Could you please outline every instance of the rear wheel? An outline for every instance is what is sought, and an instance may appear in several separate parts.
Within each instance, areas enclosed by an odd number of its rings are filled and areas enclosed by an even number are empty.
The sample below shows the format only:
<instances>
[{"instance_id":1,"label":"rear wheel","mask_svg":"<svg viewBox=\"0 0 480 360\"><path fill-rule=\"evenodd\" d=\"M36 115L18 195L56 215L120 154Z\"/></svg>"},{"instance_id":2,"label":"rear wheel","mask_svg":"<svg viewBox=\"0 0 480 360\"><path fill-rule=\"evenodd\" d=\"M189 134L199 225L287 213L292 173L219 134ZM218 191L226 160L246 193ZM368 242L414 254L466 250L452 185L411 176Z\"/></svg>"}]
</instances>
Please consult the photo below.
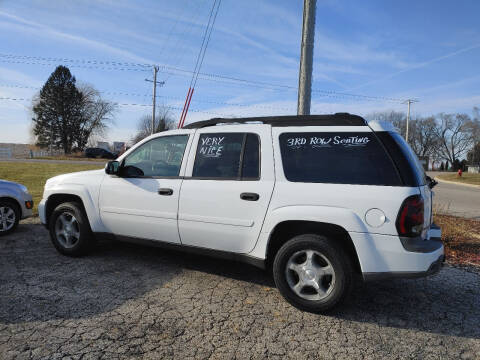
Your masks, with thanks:
<instances>
[{"instance_id":1,"label":"rear wheel","mask_svg":"<svg viewBox=\"0 0 480 360\"><path fill-rule=\"evenodd\" d=\"M299 309L316 313L327 311L342 302L350 291L353 276L351 263L349 258L345 252L331 240L324 236L314 234L298 235L285 243L280 249L276 255L273 266L273 273L275 282L280 292L286 300Z\"/></svg>"},{"instance_id":2,"label":"rear wheel","mask_svg":"<svg viewBox=\"0 0 480 360\"><path fill-rule=\"evenodd\" d=\"M59 252L65 255L72 256L81 256L87 254L92 248L94 244L93 235L86 215L81 204L73 202L67 202L57 206L53 212L49 220L49 227L52 243Z\"/></svg>"},{"instance_id":3,"label":"rear wheel","mask_svg":"<svg viewBox=\"0 0 480 360\"><path fill-rule=\"evenodd\" d=\"M9 233L13 232L18 225L21 215L20 209L18 205L14 202L9 200L0 200L0 236L9 234Z\"/></svg>"}]
</instances>

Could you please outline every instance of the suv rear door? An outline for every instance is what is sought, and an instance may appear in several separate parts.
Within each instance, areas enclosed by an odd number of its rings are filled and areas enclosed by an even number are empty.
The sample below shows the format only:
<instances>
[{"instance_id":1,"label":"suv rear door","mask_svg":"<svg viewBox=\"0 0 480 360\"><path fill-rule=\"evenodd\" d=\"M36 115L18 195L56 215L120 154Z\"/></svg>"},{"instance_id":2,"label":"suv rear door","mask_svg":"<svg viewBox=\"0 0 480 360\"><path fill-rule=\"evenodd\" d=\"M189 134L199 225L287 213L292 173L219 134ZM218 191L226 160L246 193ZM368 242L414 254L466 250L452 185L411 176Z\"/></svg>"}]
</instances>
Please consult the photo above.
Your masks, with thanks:
<instances>
[{"instance_id":1,"label":"suv rear door","mask_svg":"<svg viewBox=\"0 0 480 360\"><path fill-rule=\"evenodd\" d=\"M261 229L274 187L274 175L273 154L270 125L225 125L201 129L196 132L189 158L185 177L181 187L179 206L179 231L182 244L238 253L247 253L254 248Z\"/></svg>"}]
</instances>

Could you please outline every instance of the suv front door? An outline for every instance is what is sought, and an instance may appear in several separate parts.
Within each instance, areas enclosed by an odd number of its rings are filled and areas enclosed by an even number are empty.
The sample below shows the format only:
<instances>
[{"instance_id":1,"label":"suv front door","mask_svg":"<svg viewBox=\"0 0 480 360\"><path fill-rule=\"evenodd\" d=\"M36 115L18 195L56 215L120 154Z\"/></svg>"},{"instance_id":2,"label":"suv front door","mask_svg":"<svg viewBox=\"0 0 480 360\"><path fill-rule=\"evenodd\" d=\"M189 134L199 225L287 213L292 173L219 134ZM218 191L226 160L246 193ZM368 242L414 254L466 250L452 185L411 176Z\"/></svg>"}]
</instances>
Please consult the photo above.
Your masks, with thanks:
<instances>
[{"instance_id":1,"label":"suv front door","mask_svg":"<svg viewBox=\"0 0 480 360\"><path fill-rule=\"evenodd\" d=\"M101 219L110 232L116 235L137 238L156 240L173 243L180 243L177 224L177 217L179 194L184 170L183 159L189 145L189 136L184 130L181 134L161 136L147 141L135 149L121 160L120 175L106 175L101 187L99 203Z\"/></svg>"},{"instance_id":2,"label":"suv front door","mask_svg":"<svg viewBox=\"0 0 480 360\"><path fill-rule=\"evenodd\" d=\"M212 127L197 130L190 154L185 178L182 184L179 206L179 229L182 244L239 253L248 253L255 247L272 194L274 183L273 152L270 125L241 125L241 131L236 130L237 126L231 126Z\"/></svg>"}]
</instances>

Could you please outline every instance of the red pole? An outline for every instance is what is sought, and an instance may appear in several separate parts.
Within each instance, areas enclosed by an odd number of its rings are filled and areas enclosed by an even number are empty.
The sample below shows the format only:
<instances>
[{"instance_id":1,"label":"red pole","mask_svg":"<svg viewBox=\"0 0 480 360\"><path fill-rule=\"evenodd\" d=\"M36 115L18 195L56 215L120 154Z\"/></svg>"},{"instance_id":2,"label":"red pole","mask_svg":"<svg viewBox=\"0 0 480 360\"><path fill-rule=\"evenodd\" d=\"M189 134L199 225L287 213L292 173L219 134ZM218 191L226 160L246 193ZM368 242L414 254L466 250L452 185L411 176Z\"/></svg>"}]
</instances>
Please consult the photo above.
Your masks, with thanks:
<instances>
[{"instance_id":1,"label":"red pole","mask_svg":"<svg viewBox=\"0 0 480 360\"><path fill-rule=\"evenodd\" d=\"M180 119L179 120L178 128L180 128L182 127L182 123L184 115L187 105L191 90L190 86L188 91L185 102Z\"/></svg>"},{"instance_id":2,"label":"red pole","mask_svg":"<svg viewBox=\"0 0 480 360\"><path fill-rule=\"evenodd\" d=\"M195 88L192 88L190 93L190 97L189 97L186 109L183 120L181 125L182 129L187 115L190 103L193 95L194 89Z\"/></svg>"}]
</instances>

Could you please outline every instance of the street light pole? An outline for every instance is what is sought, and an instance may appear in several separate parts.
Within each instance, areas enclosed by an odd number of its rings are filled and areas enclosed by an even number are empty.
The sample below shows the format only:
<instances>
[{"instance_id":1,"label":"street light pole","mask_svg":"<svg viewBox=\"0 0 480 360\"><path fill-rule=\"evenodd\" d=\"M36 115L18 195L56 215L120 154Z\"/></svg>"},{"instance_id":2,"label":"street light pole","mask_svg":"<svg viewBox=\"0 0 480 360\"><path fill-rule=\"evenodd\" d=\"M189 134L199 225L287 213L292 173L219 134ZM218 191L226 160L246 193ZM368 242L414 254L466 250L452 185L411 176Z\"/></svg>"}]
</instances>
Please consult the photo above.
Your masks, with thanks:
<instances>
[{"instance_id":1,"label":"street light pole","mask_svg":"<svg viewBox=\"0 0 480 360\"><path fill-rule=\"evenodd\" d=\"M298 100L297 109L297 115L310 115L311 99L311 87L312 79L313 57L315 26L316 0L304 0L303 22L302 35L301 51L299 75Z\"/></svg>"}]
</instances>

